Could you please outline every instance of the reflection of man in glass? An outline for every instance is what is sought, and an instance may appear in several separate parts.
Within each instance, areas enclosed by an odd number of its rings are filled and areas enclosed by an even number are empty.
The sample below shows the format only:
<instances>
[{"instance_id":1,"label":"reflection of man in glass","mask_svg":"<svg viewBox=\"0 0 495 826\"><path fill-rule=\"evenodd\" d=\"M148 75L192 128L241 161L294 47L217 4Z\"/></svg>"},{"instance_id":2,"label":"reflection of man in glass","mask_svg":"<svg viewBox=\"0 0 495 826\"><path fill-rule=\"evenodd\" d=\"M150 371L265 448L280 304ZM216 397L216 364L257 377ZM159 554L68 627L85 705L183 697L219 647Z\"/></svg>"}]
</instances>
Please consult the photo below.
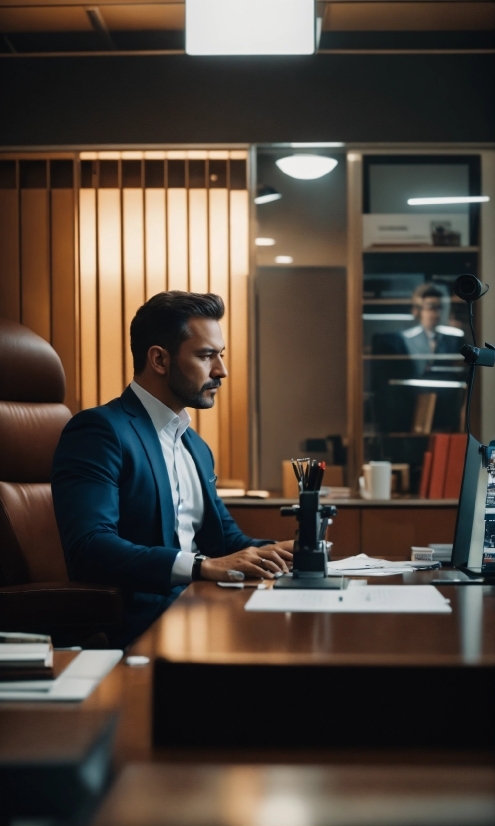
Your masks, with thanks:
<instances>
[{"instance_id":1,"label":"reflection of man in glass","mask_svg":"<svg viewBox=\"0 0 495 826\"><path fill-rule=\"evenodd\" d=\"M414 357L423 354L429 354L442 355L458 353L461 345L459 333L455 335L455 328L444 327L440 323L447 299L441 289L433 284L425 283L416 288L412 296L412 314L419 323L415 326L397 334L396 352L407 354ZM413 369L416 376L421 377L431 370L434 361L414 358L413 363Z\"/></svg>"},{"instance_id":2,"label":"reflection of man in glass","mask_svg":"<svg viewBox=\"0 0 495 826\"><path fill-rule=\"evenodd\" d=\"M455 358L464 342L462 329L440 323L448 316L450 300L442 288L430 282L422 284L414 290L411 299L411 311L416 324L402 331L374 334L372 342L373 354L393 357L373 362L373 386L376 422L382 431L411 432L417 399L421 393L432 393L436 395L433 430L455 431L458 427L461 407L464 399L463 387L451 387L452 379L464 381L460 360Z\"/></svg>"}]
</instances>

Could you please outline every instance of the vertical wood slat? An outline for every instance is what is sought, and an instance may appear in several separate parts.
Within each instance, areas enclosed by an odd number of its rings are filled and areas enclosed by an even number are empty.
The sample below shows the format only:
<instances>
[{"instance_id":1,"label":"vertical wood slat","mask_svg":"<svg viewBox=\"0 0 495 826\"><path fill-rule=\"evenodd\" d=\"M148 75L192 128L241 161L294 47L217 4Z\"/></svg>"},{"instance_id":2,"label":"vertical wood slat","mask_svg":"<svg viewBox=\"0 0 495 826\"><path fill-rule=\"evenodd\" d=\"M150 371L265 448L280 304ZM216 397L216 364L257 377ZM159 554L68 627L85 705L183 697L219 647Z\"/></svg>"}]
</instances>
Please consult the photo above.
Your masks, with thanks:
<instances>
[{"instance_id":1,"label":"vertical wood slat","mask_svg":"<svg viewBox=\"0 0 495 826\"><path fill-rule=\"evenodd\" d=\"M103 404L122 393L124 376L123 370L122 290L121 233L122 223L121 218L120 189L98 189L98 264L99 316L98 320L99 332L99 403Z\"/></svg>"},{"instance_id":2,"label":"vertical wood slat","mask_svg":"<svg viewBox=\"0 0 495 826\"><path fill-rule=\"evenodd\" d=\"M206 293L208 289L208 212L207 189L189 189L189 288L191 292Z\"/></svg>"},{"instance_id":3,"label":"vertical wood slat","mask_svg":"<svg viewBox=\"0 0 495 826\"><path fill-rule=\"evenodd\" d=\"M80 258L80 326L81 358L81 408L95 407L98 403L98 370L97 347L97 245L96 222L96 191L92 189L81 189L79 193L79 236Z\"/></svg>"},{"instance_id":4,"label":"vertical wood slat","mask_svg":"<svg viewBox=\"0 0 495 826\"><path fill-rule=\"evenodd\" d=\"M228 371L230 366L230 342L229 249L229 195L227 189L211 189L209 193L209 207L210 211L209 220L210 236L209 240L210 256L210 290L222 296L225 304L225 314L220 323L226 348L225 363ZM225 478L233 478L231 465L230 434L231 417L230 412L230 391L229 386L230 378L226 379L224 386L217 396L217 402L218 451L217 456L219 465L220 475Z\"/></svg>"},{"instance_id":5,"label":"vertical wood slat","mask_svg":"<svg viewBox=\"0 0 495 826\"><path fill-rule=\"evenodd\" d=\"M248 192L244 190L230 191L230 303L231 307L230 322L230 368L229 387L231 403L230 410L230 432L232 477L242 479L248 484L250 479L248 390L249 386L248 363L248 286L249 260L249 207Z\"/></svg>"},{"instance_id":6,"label":"vertical wood slat","mask_svg":"<svg viewBox=\"0 0 495 826\"><path fill-rule=\"evenodd\" d=\"M49 342L51 337L50 264L50 238L49 225L50 221L48 195L48 189L23 189L21 193L21 280L22 287L21 308L21 322Z\"/></svg>"},{"instance_id":7,"label":"vertical wood slat","mask_svg":"<svg viewBox=\"0 0 495 826\"><path fill-rule=\"evenodd\" d=\"M122 222L123 243L124 299L124 349L125 385L131 382L133 375L133 364L129 337L130 324L138 308L143 304L145 292L144 255L144 225L143 202L143 190L139 188L123 189L123 211Z\"/></svg>"},{"instance_id":8,"label":"vertical wood slat","mask_svg":"<svg viewBox=\"0 0 495 826\"><path fill-rule=\"evenodd\" d=\"M167 234L168 256L168 290L188 290L188 224L187 189L172 188L167 190Z\"/></svg>"},{"instance_id":9,"label":"vertical wood slat","mask_svg":"<svg viewBox=\"0 0 495 826\"><path fill-rule=\"evenodd\" d=\"M166 196L165 189L151 189L145 189L145 238L146 260L146 300L158 293L166 290L167 275L166 270L167 257L166 252Z\"/></svg>"},{"instance_id":10,"label":"vertical wood slat","mask_svg":"<svg viewBox=\"0 0 495 826\"><path fill-rule=\"evenodd\" d=\"M0 189L0 316L19 322L20 318L20 273L19 250L19 216L18 193L17 189Z\"/></svg>"},{"instance_id":11,"label":"vertical wood slat","mask_svg":"<svg viewBox=\"0 0 495 826\"><path fill-rule=\"evenodd\" d=\"M65 402L74 414L79 408L76 367L76 311L75 272L74 191L70 189L54 189L51 193L51 286L52 345L60 357L64 368L66 379L66 393Z\"/></svg>"}]
</instances>

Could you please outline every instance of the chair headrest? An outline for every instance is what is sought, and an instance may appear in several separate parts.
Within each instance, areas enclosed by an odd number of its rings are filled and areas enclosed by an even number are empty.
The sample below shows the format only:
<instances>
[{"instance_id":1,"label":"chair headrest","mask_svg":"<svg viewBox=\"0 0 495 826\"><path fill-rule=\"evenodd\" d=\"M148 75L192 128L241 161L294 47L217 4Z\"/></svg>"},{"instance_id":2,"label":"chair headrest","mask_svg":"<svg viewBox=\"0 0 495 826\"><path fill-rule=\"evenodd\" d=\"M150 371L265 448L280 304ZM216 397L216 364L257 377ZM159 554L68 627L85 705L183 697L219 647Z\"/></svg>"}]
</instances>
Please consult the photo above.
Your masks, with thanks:
<instances>
[{"instance_id":1,"label":"chair headrest","mask_svg":"<svg viewBox=\"0 0 495 826\"><path fill-rule=\"evenodd\" d=\"M16 322L0 317L0 400L13 401L62 403L65 393L65 377L63 368L59 357L51 345L28 328Z\"/></svg>"}]
</instances>

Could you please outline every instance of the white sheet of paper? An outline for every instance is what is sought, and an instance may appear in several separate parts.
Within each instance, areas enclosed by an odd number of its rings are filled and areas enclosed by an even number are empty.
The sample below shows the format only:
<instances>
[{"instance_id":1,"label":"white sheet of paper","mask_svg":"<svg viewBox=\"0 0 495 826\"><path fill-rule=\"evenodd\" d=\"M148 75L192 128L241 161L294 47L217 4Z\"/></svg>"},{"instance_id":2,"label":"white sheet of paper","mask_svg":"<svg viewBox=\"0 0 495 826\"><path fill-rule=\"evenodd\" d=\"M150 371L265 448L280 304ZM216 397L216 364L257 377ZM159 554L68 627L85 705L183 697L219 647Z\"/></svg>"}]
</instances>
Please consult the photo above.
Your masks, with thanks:
<instances>
[{"instance_id":1,"label":"white sheet of paper","mask_svg":"<svg viewBox=\"0 0 495 826\"><path fill-rule=\"evenodd\" d=\"M350 576L354 575L377 576L388 576L401 574L410 572L419 568L427 566L407 561L390 561L382 559L369 557L363 553L358 555L335 561L329 562L328 567L329 574L340 573Z\"/></svg>"},{"instance_id":2,"label":"white sheet of paper","mask_svg":"<svg viewBox=\"0 0 495 826\"><path fill-rule=\"evenodd\" d=\"M250 611L358 613L450 613L452 609L449 603L433 585L404 586L400 585L364 586L345 590L284 590L272 589L254 593L246 604L244 609Z\"/></svg>"},{"instance_id":3,"label":"white sheet of paper","mask_svg":"<svg viewBox=\"0 0 495 826\"><path fill-rule=\"evenodd\" d=\"M0 682L0 701L64 701L68 702L81 701L90 695L99 683L113 668L120 660L123 654L122 650L86 650L79 653L57 679L44 681Z\"/></svg>"}]
</instances>

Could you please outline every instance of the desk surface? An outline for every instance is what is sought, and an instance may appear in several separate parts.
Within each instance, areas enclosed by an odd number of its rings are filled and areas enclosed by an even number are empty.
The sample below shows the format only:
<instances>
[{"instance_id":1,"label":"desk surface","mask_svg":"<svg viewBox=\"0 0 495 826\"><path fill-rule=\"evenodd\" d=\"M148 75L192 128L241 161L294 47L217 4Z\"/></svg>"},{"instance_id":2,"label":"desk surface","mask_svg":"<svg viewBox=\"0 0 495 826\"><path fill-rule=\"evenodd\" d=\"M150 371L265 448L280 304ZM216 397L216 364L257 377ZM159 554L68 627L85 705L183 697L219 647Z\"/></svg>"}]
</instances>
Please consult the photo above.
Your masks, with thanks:
<instances>
[{"instance_id":1,"label":"desk surface","mask_svg":"<svg viewBox=\"0 0 495 826\"><path fill-rule=\"evenodd\" d=\"M252 614L244 611L243 605L250 594L242 591L226 591L211 583L196 583L188 588L174 605L135 643L130 652L150 657L150 665L132 668L122 662L102 682L92 695L80 706L57 705L61 712L96 709L117 709L120 713L116 750L117 764L121 766L131 761L191 759L191 750L158 751L152 747L152 690L153 662L157 656L166 657L171 665L211 663L245 663L339 665L359 664L363 666L404 664L410 666L435 665L472 670L472 666L492 667L495 663L495 588L457 586L440 589L452 600L452 615L371 615L324 615L320 614L278 615ZM448 763L491 762L494 758L484 750L446 750L441 748L428 751L427 761ZM327 749L323 752L284 754L284 760L295 762L321 761L338 762L360 759L358 751ZM260 755L252 751L241 755L223 752L216 755L209 749L208 760L267 760L267 752ZM400 760L417 763L418 751L401 749ZM390 762L391 751L384 756L377 749L372 760ZM401 577L387 578L387 583L400 582ZM275 751L270 760L280 760L280 753ZM420 576L427 581L428 572ZM410 700L406 694L400 702ZM484 704L475 700L476 708ZM419 758L425 760L424 750ZM204 756L197 751L196 758Z\"/></svg>"},{"instance_id":2,"label":"desk surface","mask_svg":"<svg viewBox=\"0 0 495 826\"><path fill-rule=\"evenodd\" d=\"M154 655L176 663L234 664L341 665L372 666L395 665L441 665L456 666L495 665L495 587L440 587L442 594L451 600L452 614L324 614L246 612L244 607L254 590L222 589L210 582L193 583L155 625ZM402 576L382 578L369 578L370 585L402 584ZM425 572L415 576L418 581L429 581L437 572Z\"/></svg>"}]
</instances>

